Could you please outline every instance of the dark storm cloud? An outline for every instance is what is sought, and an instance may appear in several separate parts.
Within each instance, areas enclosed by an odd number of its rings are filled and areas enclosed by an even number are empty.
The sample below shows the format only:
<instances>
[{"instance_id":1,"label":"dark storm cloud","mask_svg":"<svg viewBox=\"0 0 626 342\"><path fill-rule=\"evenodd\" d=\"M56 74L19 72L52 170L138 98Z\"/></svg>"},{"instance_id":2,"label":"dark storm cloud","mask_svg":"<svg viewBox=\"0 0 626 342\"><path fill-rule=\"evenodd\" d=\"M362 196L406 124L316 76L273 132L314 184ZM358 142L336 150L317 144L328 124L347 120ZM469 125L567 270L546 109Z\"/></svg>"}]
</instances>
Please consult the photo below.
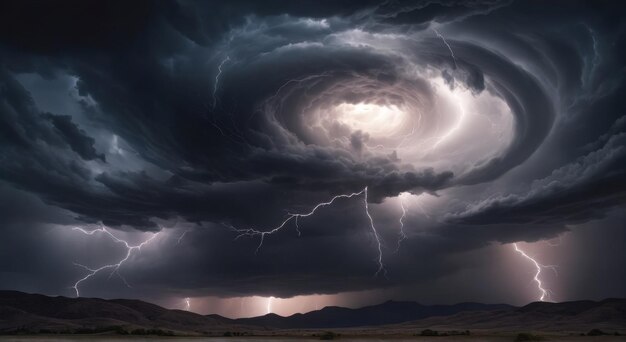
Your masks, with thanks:
<instances>
[{"instance_id":1,"label":"dark storm cloud","mask_svg":"<svg viewBox=\"0 0 626 342\"><path fill-rule=\"evenodd\" d=\"M207 113L206 93L181 91L185 89L211 89L211 78L196 79L196 66L205 62L181 63L176 74L160 63L156 57L129 58L114 64L98 65L97 69L80 70L79 90L93 96L106 113L112 113L105 118L118 134L127 139L144 158L167 170L192 181L211 182L228 182L257 180L261 179L282 186L323 189L332 194L348 191L358 191L369 184L373 189L371 198L376 201L412 188L434 190L443 186L452 175L449 171L436 174L431 170L400 171L392 161L382 158L359 162L349 157L337 158L339 151L297 147L277 152L276 147L284 148L289 142L280 131L269 132L266 121L251 122L252 127L244 133L247 141L240 141L227 130L232 121L214 123ZM91 221L100 220L114 225L127 224L137 227L156 227L147 221L152 217L168 218L178 215L194 221L217 218L209 197L217 197L220 191L213 191L206 186L202 192L207 196L201 210L195 210L196 204L173 209L169 191L159 194L145 193L145 189L167 189L172 183L151 184L153 186L128 186L129 180L140 180L144 177L124 177L122 184L126 184L123 192L112 174L104 174L92 180L105 184L116 196L100 193L70 196L66 190L59 196L47 192L46 198L65 207L69 207ZM322 71L339 63L352 63L352 69L356 71L381 67L381 57L374 55L366 59L359 51L346 50L333 53L339 60L329 65L318 62L320 56L288 55L271 62L274 68L280 66L283 78L293 76L286 73L286 63L302 63L302 58L311 59L312 72ZM242 89L248 78L269 79L266 75L254 73L268 69L266 65L253 65L253 69L240 72L246 78L230 86L247 95L249 99L238 99L238 104L252 106L255 101L255 89ZM232 219L227 212L238 215L239 210L219 210L225 219ZM32 187L26 177L20 177L21 187ZM128 203L128 198L144 198L150 201ZM185 201L198 201L202 196L195 194ZM244 114L248 115L255 109L248 107ZM177 89L172 92L172 84L178 84ZM104 75L98 70L109 70ZM219 115L235 115L227 112ZM158 197L162 203L154 203Z\"/></svg>"},{"instance_id":2,"label":"dark storm cloud","mask_svg":"<svg viewBox=\"0 0 626 342\"><path fill-rule=\"evenodd\" d=\"M56 115L48 113L44 117L50 120L58 131L61 134L73 151L80 155L83 159L88 160L99 159L104 162L105 158L104 154L98 154L94 147L95 139L86 135L85 131L79 128L76 124L72 122L71 117L67 115Z\"/></svg>"},{"instance_id":3,"label":"dark storm cloud","mask_svg":"<svg viewBox=\"0 0 626 342\"><path fill-rule=\"evenodd\" d=\"M512 223L521 224L579 223L603 216L607 209L623 204L626 199L626 187L624 183L626 159L626 132L620 132L610 137L601 147L569 164L553 171L550 176L533 182L529 191L523 194L510 194L505 196L486 199L485 201L475 204L462 213L451 215L450 220L456 222L474 224ZM620 121L624 123L624 116Z\"/></svg>"},{"instance_id":4,"label":"dark storm cloud","mask_svg":"<svg viewBox=\"0 0 626 342\"><path fill-rule=\"evenodd\" d=\"M492 1L487 0L481 1L447 1L428 1L410 2L392 1L384 3L377 9L376 14L382 18L385 23L405 25L414 25L427 24L431 22L444 22L461 19L465 17L480 14L485 14L503 6L509 5L512 1L500 1L496 0Z\"/></svg>"},{"instance_id":5,"label":"dark storm cloud","mask_svg":"<svg viewBox=\"0 0 626 342\"><path fill-rule=\"evenodd\" d=\"M343 1L316 2L252 1L196 2L110 2L91 4L75 1L54 4L28 1L2 3L0 10L0 176L4 184L72 214L81 222L154 231L161 229L157 222L180 220L193 226L189 249L167 251L152 271L136 272L137 281L198 294L197 287L218 295L327 293L409 284L423 278L424 271L436 279L461 268L445 256L483 247L494 241L536 240L562 233L566 224L581 223L604 216L608 209L624 205L626 193L623 180L626 161L624 130L624 24L615 18L619 5L603 3L591 8L580 2L558 6L532 3L431 1L370 3ZM514 115L513 137L496 155L472 162L465 172L455 173L445 168L412 166L393 153L368 155L368 132L351 133L345 142L327 139L307 125L303 108L375 98L397 104L411 97L421 104L434 102L435 95L425 79L407 79L406 66L428 66L438 70L450 87L461 84L476 94L487 92L505 101ZM303 212L334 195L360 191L367 186L371 203L381 203L404 192L440 194L451 205L440 218L429 220L407 219L407 227L420 229L407 240L402 253L392 254L397 232L398 214L375 209L375 219L385 241L384 258L393 276L389 281L374 278L376 253L360 197L344 201L316 217L307 218L301 239L292 228L266 238L260 255L254 256L258 238L232 240L236 234L228 226L268 229L284 218L284 212ZM76 87L85 113L54 113L37 107L32 92L17 81L17 74L35 73L51 80L60 75L77 77ZM362 32L382 35L381 43L403 45L396 54L349 38ZM15 234L14 215L2 216L8 233ZM497 191L481 193L482 184L499 181ZM461 207L442 193L458 190ZM449 39L445 43L429 31L435 26ZM417 266L415 260L430 260Z\"/></svg>"},{"instance_id":6,"label":"dark storm cloud","mask_svg":"<svg viewBox=\"0 0 626 342\"><path fill-rule=\"evenodd\" d=\"M494 179L523 162L539 147L552 127L554 119L554 105L550 101L549 97L539 83L532 75L505 58L479 46L453 41L455 54L460 61L459 66L463 71L467 72L464 76L466 84L474 91L478 93L485 89L484 78L485 73L490 79L490 90L505 99L515 116L516 124L512 142L503 155L477 163L470 172L459 176L457 182L464 185L480 183ZM439 51L442 55L446 48L439 42L429 41L433 45L429 50ZM464 61L469 61L467 66Z\"/></svg>"},{"instance_id":7,"label":"dark storm cloud","mask_svg":"<svg viewBox=\"0 0 626 342\"><path fill-rule=\"evenodd\" d=\"M0 168L3 178L21 188L40 194L44 200L75 212L88 222L102 221L110 225L127 224L139 229L156 229L150 218L171 218L179 216L195 223L206 220L225 221L262 221L264 214L250 211L261 198L272 198L264 201L265 206L275 208L264 212L279 212L297 195L289 187L304 181L303 188L335 188L334 192L339 193L346 190L359 191L367 184L372 184L374 198L381 198L384 194L398 192L404 184L434 188L442 186L450 178L450 174L437 175L431 170L399 173L396 167L387 159L370 160L367 164L344 164L327 151L293 151L289 154L268 152L250 155L245 163L247 169L236 173L238 159L231 159L233 173L219 180L240 181L232 185L204 184L176 176L168 176L164 182L141 172L106 172L96 175L89 166L72 158L70 151L55 151L56 147L66 146L68 138L77 138L69 147L73 150L84 147L82 157L95 156L92 138L86 136L65 116L59 117L37 112L27 92L7 74L3 86L8 95L2 111L6 120L6 137L14 137L14 144L4 144L2 148L4 162ZM305 193L299 199L302 206L309 205L326 198L323 193L308 199ZM277 185L275 189L255 183L241 183L256 177L267 177L266 182ZM364 174L354 179L363 169L378 170L370 175ZM46 123L51 117L70 127L59 126L59 122ZM101 189L98 183L109 191ZM377 174L383 172L384 178Z\"/></svg>"}]
</instances>

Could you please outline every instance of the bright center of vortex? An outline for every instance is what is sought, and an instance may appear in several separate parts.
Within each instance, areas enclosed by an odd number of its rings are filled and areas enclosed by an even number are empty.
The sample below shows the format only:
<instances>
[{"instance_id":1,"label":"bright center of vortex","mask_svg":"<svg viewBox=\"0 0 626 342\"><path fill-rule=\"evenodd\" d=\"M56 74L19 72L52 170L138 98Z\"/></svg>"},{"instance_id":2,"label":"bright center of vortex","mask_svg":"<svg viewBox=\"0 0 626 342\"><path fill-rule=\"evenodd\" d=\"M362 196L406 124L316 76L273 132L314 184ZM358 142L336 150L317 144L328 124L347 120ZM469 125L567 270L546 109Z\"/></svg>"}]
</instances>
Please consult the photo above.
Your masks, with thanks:
<instances>
[{"instance_id":1,"label":"bright center of vortex","mask_svg":"<svg viewBox=\"0 0 626 342\"><path fill-rule=\"evenodd\" d=\"M336 106L333 110L336 112L338 121L348 126L355 131L359 130L369 134L374 137L379 136L384 136L392 134L400 128L407 118L407 113L399 108L395 105L381 105L369 103L359 103L355 104L343 103Z\"/></svg>"}]
</instances>

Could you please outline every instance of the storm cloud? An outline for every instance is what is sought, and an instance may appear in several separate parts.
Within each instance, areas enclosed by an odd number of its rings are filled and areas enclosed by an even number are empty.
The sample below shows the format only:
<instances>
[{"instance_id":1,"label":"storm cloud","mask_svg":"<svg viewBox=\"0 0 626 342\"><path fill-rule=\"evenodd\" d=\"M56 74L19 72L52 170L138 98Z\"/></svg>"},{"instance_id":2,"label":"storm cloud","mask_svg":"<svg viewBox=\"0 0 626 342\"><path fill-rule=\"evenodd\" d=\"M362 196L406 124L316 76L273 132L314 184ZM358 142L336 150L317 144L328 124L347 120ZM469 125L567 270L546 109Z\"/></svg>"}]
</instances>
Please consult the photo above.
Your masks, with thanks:
<instances>
[{"instance_id":1,"label":"storm cloud","mask_svg":"<svg viewBox=\"0 0 626 342\"><path fill-rule=\"evenodd\" d=\"M572 226L612 222L626 202L625 31L622 6L618 3L485 1L330 2L238 1L221 2L151 1L102 3L17 1L0 4L0 188L1 232L26 245L31 232L42 230L77 240L70 228L95 229L104 225L117 234L139 235L162 232L154 244L160 257L135 259L129 281L156 294L234 296L257 295L289 296L406 287L458 273L466 267L452 256L476 252L492 244L549 239L571 230ZM258 255L259 235L237 237L243 229L270 231L294 213L304 213L334 197L366 190L370 211L365 212L363 195L342 199L263 238ZM33 289L53 293L82 272L69 262L49 288ZM0 265L3 286L24 288L24 283L11 280L16 268L5 260ZM381 255L388 277L375 277L378 234L382 240ZM406 201L405 240L397 243L401 201ZM129 295L125 292L108 292L96 284L90 290L103 296ZM38 245L42 254L56 254L53 245ZM371 234L369 213L379 233ZM103 250L94 260L106 260Z\"/></svg>"}]
</instances>

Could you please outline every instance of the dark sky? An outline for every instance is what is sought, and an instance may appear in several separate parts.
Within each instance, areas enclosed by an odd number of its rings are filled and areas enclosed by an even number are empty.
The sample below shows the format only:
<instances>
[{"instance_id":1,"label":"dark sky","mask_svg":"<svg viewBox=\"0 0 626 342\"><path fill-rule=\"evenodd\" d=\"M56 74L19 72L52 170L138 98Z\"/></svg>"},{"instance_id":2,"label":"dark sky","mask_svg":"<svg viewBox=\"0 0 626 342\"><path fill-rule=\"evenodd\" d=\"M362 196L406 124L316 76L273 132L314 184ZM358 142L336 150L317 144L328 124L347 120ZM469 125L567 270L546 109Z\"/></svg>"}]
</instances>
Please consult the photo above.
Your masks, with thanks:
<instances>
[{"instance_id":1,"label":"dark sky","mask_svg":"<svg viewBox=\"0 0 626 342\"><path fill-rule=\"evenodd\" d=\"M523 304L540 299L556 301L626 297L626 64L626 9L618 1L229 1L3 1L0 9L0 288L67 296L120 297L139 298L175 308L185 308L184 298L189 297L194 311L239 316L276 312L285 314L331 304L357 306L395 298L431 303L475 301ZM541 285L532 279L537 270L530 257L538 261Z\"/></svg>"}]
</instances>

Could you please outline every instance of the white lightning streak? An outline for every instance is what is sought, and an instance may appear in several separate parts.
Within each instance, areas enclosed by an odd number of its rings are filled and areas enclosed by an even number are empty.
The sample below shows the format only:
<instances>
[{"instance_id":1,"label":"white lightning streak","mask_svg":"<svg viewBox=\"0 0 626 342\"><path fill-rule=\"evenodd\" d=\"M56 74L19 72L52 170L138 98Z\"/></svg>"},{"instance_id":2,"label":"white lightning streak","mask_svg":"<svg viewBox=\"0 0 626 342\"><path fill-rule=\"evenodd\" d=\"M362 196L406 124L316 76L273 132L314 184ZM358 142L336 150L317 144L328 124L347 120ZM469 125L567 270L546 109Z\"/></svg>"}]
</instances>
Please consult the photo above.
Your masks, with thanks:
<instances>
[{"instance_id":1,"label":"white lightning streak","mask_svg":"<svg viewBox=\"0 0 626 342\"><path fill-rule=\"evenodd\" d=\"M272 301L273 297L268 297L267 308L267 314L270 314L272 309L271 304L272 306Z\"/></svg>"},{"instance_id":2,"label":"white lightning streak","mask_svg":"<svg viewBox=\"0 0 626 342\"><path fill-rule=\"evenodd\" d=\"M150 242L159 235L159 232L155 233L148 239L138 245L132 246L126 241L118 238L110 232L104 227L90 231L88 231L78 227L74 227L72 230L78 231L87 235L93 235L96 233L102 233L107 235L116 242L124 245L127 250L126 256L117 263L104 265L98 268L91 268L78 263L73 264L80 267L90 272L86 276L78 280L72 287L76 293L76 297L80 297L79 287L81 283L87 280L103 270L112 269L109 277L116 273L124 282L127 286L131 287L119 273L119 269L130 257L135 250L140 251L142 247Z\"/></svg>"},{"instance_id":3,"label":"white lightning streak","mask_svg":"<svg viewBox=\"0 0 626 342\"><path fill-rule=\"evenodd\" d=\"M399 220L400 227L399 234L399 238L397 244L396 253L400 250L401 244L407 237L404 230L404 220L406 216L406 208L403 200L401 196L399 196L400 205L402 210L402 214Z\"/></svg>"},{"instance_id":4,"label":"white lightning streak","mask_svg":"<svg viewBox=\"0 0 626 342\"><path fill-rule=\"evenodd\" d=\"M229 56L225 56L227 57L223 60L221 62L218 66L218 72L215 78L215 80L213 92L213 108L215 108L217 104L217 99L216 94L218 89L219 79L222 73L222 68L224 64L230 60Z\"/></svg>"},{"instance_id":5,"label":"white lightning streak","mask_svg":"<svg viewBox=\"0 0 626 342\"><path fill-rule=\"evenodd\" d=\"M186 234L190 232L190 229L185 230L180 236L179 236L177 240L176 245L179 245L181 241L185 236Z\"/></svg>"},{"instance_id":6,"label":"white lightning streak","mask_svg":"<svg viewBox=\"0 0 626 342\"><path fill-rule=\"evenodd\" d=\"M281 224L274 228L268 231L262 231L251 228L243 229L238 229L234 227L229 227L239 234L235 239L239 239L241 237L246 236L250 237L255 236L261 236L261 239L257 248L256 253L260 250L263 244L264 237L267 235L271 235L281 230L287 223L293 219L294 221L301 217L307 217L313 215L319 208L330 205L336 200L340 198L349 198L363 194L367 190L367 186L364 190L355 193L338 195L334 197L329 201L317 204L314 208L307 213L302 214L298 214L288 213L287 217ZM299 226L296 225L297 230L299 231Z\"/></svg>"},{"instance_id":7,"label":"white lightning streak","mask_svg":"<svg viewBox=\"0 0 626 342\"><path fill-rule=\"evenodd\" d=\"M455 56L453 51L451 47L443 35L439 33L436 29L432 28L433 32L440 38L447 47L450 53L453 60L455 70L457 67L457 65Z\"/></svg>"},{"instance_id":8,"label":"white lightning streak","mask_svg":"<svg viewBox=\"0 0 626 342\"><path fill-rule=\"evenodd\" d=\"M227 227L239 234L234 238L236 240L242 237L249 237L260 236L259 244L256 249L255 254L259 252L262 247L266 235L271 235L278 232L285 227L288 222L294 220L295 226L299 236L301 233L298 223L299 218L307 217L313 215L319 208L331 205L338 199L343 198L350 198L361 195L364 195L364 204L365 212L369 220L371 229L376 240L377 244L378 256L377 258L378 268L375 274L376 277L382 270L386 278L387 273L384 267L383 261L382 246L381 240L369 211L368 200L368 187L366 186L363 190L354 193L337 195L330 200L326 202L319 203L308 212L299 214L292 213L288 213L286 219L281 222L281 224L270 230L263 231L252 228L248 228L242 229L231 226Z\"/></svg>"},{"instance_id":9,"label":"white lightning streak","mask_svg":"<svg viewBox=\"0 0 626 342\"><path fill-rule=\"evenodd\" d=\"M191 304L190 299L190 298L188 297L184 299L185 301L185 309L186 311L190 311Z\"/></svg>"},{"instance_id":10,"label":"white lightning streak","mask_svg":"<svg viewBox=\"0 0 626 342\"><path fill-rule=\"evenodd\" d=\"M545 289L540 278L541 272L543 268L551 268L556 274L556 269L554 265L542 265L518 247L517 243L513 243L513 246L516 252L517 252L525 258L533 263L536 269L535 277L532 279L536 282L538 290L540 291L540 297L537 299L540 301L544 301L549 295L549 290Z\"/></svg>"},{"instance_id":11,"label":"white lightning streak","mask_svg":"<svg viewBox=\"0 0 626 342\"><path fill-rule=\"evenodd\" d=\"M380 238L374 224L372 217L369 212L367 186L364 190L364 200L365 210L366 214L369 219L371 228L374 236L377 242L378 256L378 264L379 266L374 276L377 276L382 270L385 277L387 277L387 273L383 263L382 256L382 251Z\"/></svg>"}]
</instances>

